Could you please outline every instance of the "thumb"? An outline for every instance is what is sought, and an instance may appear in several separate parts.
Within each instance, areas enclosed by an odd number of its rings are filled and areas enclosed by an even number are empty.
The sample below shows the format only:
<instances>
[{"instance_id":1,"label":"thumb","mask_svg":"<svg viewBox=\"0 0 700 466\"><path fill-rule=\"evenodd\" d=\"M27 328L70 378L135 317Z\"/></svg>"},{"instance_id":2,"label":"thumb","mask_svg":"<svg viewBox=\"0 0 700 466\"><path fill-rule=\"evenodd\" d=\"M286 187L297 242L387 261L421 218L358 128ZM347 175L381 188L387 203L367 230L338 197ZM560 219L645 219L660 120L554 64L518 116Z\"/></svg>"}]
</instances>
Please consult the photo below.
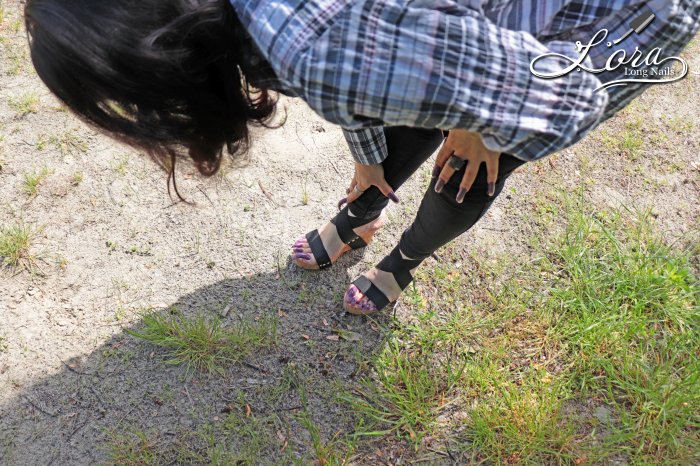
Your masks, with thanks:
<instances>
[{"instance_id":1,"label":"thumb","mask_svg":"<svg viewBox=\"0 0 700 466\"><path fill-rule=\"evenodd\" d=\"M393 189L383 177L381 181L376 184L377 188L382 192L382 194L391 200L395 203L399 203L399 199L396 195Z\"/></svg>"}]
</instances>

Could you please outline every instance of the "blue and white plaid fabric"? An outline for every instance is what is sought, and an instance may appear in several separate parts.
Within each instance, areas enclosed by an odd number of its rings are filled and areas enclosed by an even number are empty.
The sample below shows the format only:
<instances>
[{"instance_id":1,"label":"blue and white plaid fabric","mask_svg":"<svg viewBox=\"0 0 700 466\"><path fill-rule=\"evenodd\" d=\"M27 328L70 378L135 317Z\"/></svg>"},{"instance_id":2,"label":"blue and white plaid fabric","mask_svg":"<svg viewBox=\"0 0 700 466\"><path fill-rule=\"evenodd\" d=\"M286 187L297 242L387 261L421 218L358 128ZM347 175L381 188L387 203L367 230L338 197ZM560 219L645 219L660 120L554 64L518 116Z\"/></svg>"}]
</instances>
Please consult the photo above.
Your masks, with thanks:
<instances>
[{"instance_id":1,"label":"blue and white plaid fabric","mask_svg":"<svg viewBox=\"0 0 700 466\"><path fill-rule=\"evenodd\" d=\"M657 17L642 34L633 34L618 46L630 54L638 47L645 52L661 46L664 56L677 55L700 28L700 0L264 0L231 0L242 22L283 85L302 98L322 117L343 127L354 158L361 163L380 163L386 156L386 142L380 127L398 125L441 129L462 128L480 133L487 148L512 154L525 161L535 160L570 146L641 93L649 85L635 84L594 92L601 84L623 78L624 68L596 75L586 72L573 72L557 79L541 79L532 74L529 66L535 57L552 51L577 59L576 40L587 44L599 29L608 29L610 38L621 37L642 14L654 13ZM603 68L611 50L603 45L591 51L586 65ZM563 62L548 60L537 65L540 72L561 71Z\"/></svg>"}]
</instances>

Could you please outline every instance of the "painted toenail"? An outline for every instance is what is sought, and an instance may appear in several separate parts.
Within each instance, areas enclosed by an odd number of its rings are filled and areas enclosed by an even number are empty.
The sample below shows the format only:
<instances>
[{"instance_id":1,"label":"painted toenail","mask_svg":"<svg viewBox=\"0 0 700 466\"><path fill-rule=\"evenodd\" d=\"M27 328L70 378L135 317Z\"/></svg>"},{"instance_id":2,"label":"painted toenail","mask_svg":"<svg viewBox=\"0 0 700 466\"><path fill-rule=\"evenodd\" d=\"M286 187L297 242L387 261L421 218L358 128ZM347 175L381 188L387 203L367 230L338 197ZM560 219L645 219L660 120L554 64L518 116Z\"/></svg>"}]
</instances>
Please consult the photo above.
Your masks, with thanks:
<instances>
[{"instance_id":1,"label":"painted toenail","mask_svg":"<svg viewBox=\"0 0 700 466\"><path fill-rule=\"evenodd\" d=\"M310 260L311 258L312 257L308 254L304 253L295 253L294 257L297 259Z\"/></svg>"}]
</instances>

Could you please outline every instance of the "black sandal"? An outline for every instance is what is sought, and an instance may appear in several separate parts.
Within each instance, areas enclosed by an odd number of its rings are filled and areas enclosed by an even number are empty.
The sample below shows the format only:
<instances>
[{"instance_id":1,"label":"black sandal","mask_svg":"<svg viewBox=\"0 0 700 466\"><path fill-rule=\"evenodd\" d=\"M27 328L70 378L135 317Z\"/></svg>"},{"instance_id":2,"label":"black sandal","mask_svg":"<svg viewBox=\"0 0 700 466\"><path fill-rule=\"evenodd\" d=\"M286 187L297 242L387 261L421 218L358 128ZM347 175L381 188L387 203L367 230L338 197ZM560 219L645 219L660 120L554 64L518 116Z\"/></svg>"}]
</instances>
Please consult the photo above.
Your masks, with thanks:
<instances>
[{"instance_id":1,"label":"black sandal","mask_svg":"<svg viewBox=\"0 0 700 466\"><path fill-rule=\"evenodd\" d=\"M354 232L354 229L372 222L381 216L381 212L369 217L354 217L349 215L347 204L331 221L335 226L341 241L353 250L359 249L367 246L369 244L365 240ZM325 248L317 228L305 235L309 247L318 266L318 270L323 270L333 265L329 255Z\"/></svg>"},{"instance_id":2,"label":"black sandal","mask_svg":"<svg viewBox=\"0 0 700 466\"><path fill-rule=\"evenodd\" d=\"M344 306L347 312L358 315L365 315L374 313L381 310L393 302L374 284L366 277L362 275L354 280L344 296ZM420 259L404 259L397 245L397 247L375 267L379 270L392 274L396 282L403 292L413 280L413 276L409 273L424 261ZM358 303L355 299L355 288L360 291L370 302L369 304L362 303L358 307Z\"/></svg>"}]
</instances>

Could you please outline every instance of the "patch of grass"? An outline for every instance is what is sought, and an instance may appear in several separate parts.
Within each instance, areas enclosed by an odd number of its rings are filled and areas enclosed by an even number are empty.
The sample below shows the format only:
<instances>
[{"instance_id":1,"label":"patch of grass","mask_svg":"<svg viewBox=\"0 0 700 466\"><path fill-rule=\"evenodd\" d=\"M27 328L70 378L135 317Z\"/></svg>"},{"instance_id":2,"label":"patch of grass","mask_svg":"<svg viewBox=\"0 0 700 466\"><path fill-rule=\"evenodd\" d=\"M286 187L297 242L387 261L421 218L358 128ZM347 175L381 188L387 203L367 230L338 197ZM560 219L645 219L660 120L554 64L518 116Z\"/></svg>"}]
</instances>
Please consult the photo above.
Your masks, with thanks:
<instances>
[{"instance_id":1,"label":"patch of grass","mask_svg":"<svg viewBox=\"0 0 700 466\"><path fill-rule=\"evenodd\" d=\"M6 338L4 336L0 336L0 353L6 352L8 348L8 346Z\"/></svg>"},{"instance_id":2,"label":"patch of grass","mask_svg":"<svg viewBox=\"0 0 700 466\"><path fill-rule=\"evenodd\" d=\"M505 361L498 357L493 361L483 361L473 366L468 376L476 378L478 386L488 390L486 396L475 395L478 401L468 415L471 421L465 436L464 453L474 463L484 460L498 464L570 464L574 462L573 445L575 420L566 419L562 413L562 402L569 394L561 384L553 384L551 377L545 369L528 371L522 379L512 378L500 363Z\"/></svg>"},{"instance_id":3,"label":"patch of grass","mask_svg":"<svg viewBox=\"0 0 700 466\"><path fill-rule=\"evenodd\" d=\"M225 365L238 362L253 350L274 345L276 340L277 322L276 317L264 317L256 321L244 321L234 326L224 326L218 318L201 315L191 318L185 317L179 313L171 314L152 313L144 317L143 322L145 328L139 331L128 331L130 335L166 349L168 357L167 363L185 366L188 372L198 370L214 373L223 373Z\"/></svg>"},{"instance_id":4,"label":"patch of grass","mask_svg":"<svg viewBox=\"0 0 700 466\"><path fill-rule=\"evenodd\" d=\"M33 231L29 225L17 224L13 226L0 227L0 265L18 268L24 266L31 268L34 261L33 257L30 253L30 248L32 243Z\"/></svg>"},{"instance_id":5,"label":"patch of grass","mask_svg":"<svg viewBox=\"0 0 700 466\"><path fill-rule=\"evenodd\" d=\"M51 173L48 168L44 167L38 172L34 172L29 174L25 174L23 180L23 189L25 193L31 197L37 196L39 187L43 182Z\"/></svg>"},{"instance_id":6,"label":"patch of grass","mask_svg":"<svg viewBox=\"0 0 700 466\"><path fill-rule=\"evenodd\" d=\"M119 433L113 432L110 434L111 438L106 447L106 454L107 458L106 465L111 466L148 466L161 464L162 460L158 451L158 445L157 441L150 437L154 436L141 430L130 429L125 432Z\"/></svg>"},{"instance_id":7,"label":"patch of grass","mask_svg":"<svg viewBox=\"0 0 700 466\"><path fill-rule=\"evenodd\" d=\"M593 211L587 201L566 197L555 202L558 217L565 222L558 236L531 241L537 257L514 268L510 257L505 266L488 266L476 258L466 267L463 252L454 247L441 251L442 262L419 270L419 286L401 298L411 320L392 330L384 350L370 362L370 375L352 393L339 396L359 416L358 434L408 438L421 451L424 439L451 439L453 453L459 452L462 463L513 464L597 464L617 460L634 464L691 464L699 460L700 429L700 287L689 258L698 251L684 251L667 244L655 233L650 215L621 211Z\"/></svg>"},{"instance_id":8,"label":"patch of grass","mask_svg":"<svg viewBox=\"0 0 700 466\"><path fill-rule=\"evenodd\" d=\"M37 93L33 91L24 93L16 98L11 98L8 105L22 116L32 113L36 113L38 107L39 101L39 97Z\"/></svg>"},{"instance_id":9,"label":"patch of grass","mask_svg":"<svg viewBox=\"0 0 700 466\"><path fill-rule=\"evenodd\" d=\"M445 405L455 394L455 388L462 378L466 364L464 355L457 352L437 356L435 346L439 341L445 344L445 350L451 351L444 336L445 327L414 326L404 329L397 329L386 344L385 349L372 362L374 377L364 379L360 387L355 388L355 394L341 394L340 399L346 402L358 413L363 415L370 430L358 431L357 435L378 435L395 434L411 441L417 446L425 436L434 432L437 424L437 418ZM411 344L405 345L408 340Z\"/></svg>"},{"instance_id":10,"label":"patch of grass","mask_svg":"<svg viewBox=\"0 0 700 466\"><path fill-rule=\"evenodd\" d=\"M619 421L615 427L615 452L624 452L636 463L659 463L691 460L697 452L693 446L700 442L700 362L697 357L700 347L700 288L690 266L688 254L669 247L654 234L647 214L626 215L619 212L608 214L585 214L580 209L572 212L567 230L550 260L553 268L563 270L543 305L556 322L554 330L568 354L570 380L584 392L605 400L616 412Z\"/></svg>"}]
</instances>

